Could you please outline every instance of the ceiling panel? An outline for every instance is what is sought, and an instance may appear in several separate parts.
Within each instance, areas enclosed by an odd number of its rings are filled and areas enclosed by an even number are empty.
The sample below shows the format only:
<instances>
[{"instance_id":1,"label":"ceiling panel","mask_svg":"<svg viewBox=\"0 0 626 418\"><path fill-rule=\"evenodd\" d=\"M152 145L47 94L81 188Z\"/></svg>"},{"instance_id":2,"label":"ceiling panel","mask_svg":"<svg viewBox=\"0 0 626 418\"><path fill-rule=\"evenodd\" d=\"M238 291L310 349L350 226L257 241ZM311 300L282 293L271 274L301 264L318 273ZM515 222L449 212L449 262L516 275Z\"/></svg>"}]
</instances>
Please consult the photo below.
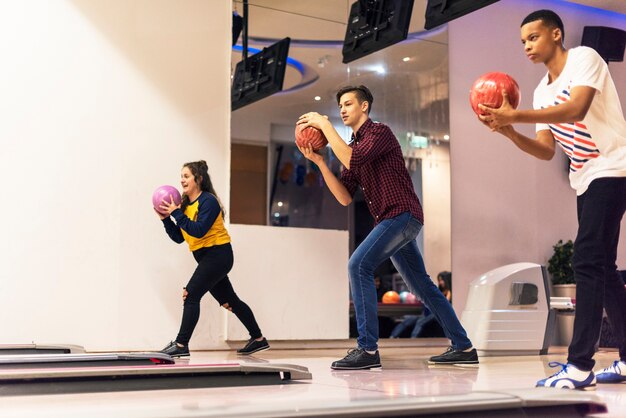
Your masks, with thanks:
<instances>
[{"instance_id":1,"label":"ceiling panel","mask_svg":"<svg viewBox=\"0 0 626 418\"><path fill-rule=\"evenodd\" d=\"M575 3L589 6L606 10L611 11L617 12L622 14L626 14L626 0L570 0L569 3Z\"/></svg>"},{"instance_id":2,"label":"ceiling panel","mask_svg":"<svg viewBox=\"0 0 626 418\"><path fill-rule=\"evenodd\" d=\"M249 37L280 39L286 36L293 38L289 55L309 67L320 78L316 82L304 88L287 93L280 93L233 112L233 123L244 123L248 116L261 113L273 123L293 124L300 114L313 110L333 117L338 114L334 95L338 88L346 84L367 84L375 94L373 116L383 120L399 132L420 132L436 136L444 136L447 125L448 68L446 27L423 33L424 16L427 0L415 0L410 31L421 35L352 62L348 65L342 64L341 44L344 37L351 0L249 0ZM570 2L596 7L601 4L603 9L626 14L626 0L574 0ZM295 70L289 67L284 88L288 89L300 83L301 75ZM308 40L337 41L335 45L316 46L298 45L297 40ZM232 67L241 59L241 53L232 53ZM242 13L242 1L235 1L232 6ZM268 45L251 40L250 46L261 48ZM321 96L321 101L315 101L314 96ZM408 62L402 60L406 57L410 58Z\"/></svg>"}]
</instances>

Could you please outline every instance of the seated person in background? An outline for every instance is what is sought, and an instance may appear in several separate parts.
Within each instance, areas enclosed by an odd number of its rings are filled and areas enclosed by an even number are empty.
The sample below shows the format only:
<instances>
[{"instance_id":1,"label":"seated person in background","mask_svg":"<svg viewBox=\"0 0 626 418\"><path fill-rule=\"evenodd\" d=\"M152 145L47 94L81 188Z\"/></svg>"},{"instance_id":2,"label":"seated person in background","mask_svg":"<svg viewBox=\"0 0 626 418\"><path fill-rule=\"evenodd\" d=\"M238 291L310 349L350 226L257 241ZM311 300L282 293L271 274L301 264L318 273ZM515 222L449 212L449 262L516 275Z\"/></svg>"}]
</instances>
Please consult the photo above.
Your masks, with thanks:
<instances>
[{"instance_id":1,"label":"seated person in background","mask_svg":"<svg viewBox=\"0 0 626 418\"><path fill-rule=\"evenodd\" d=\"M439 290L443 293L447 300L451 302L451 272L447 271L441 271L437 277Z\"/></svg>"},{"instance_id":2,"label":"seated person in background","mask_svg":"<svg viewBox=\"0 0 626 418\"><path fill-rule=\"evenodd\" d=\"M410 338L415 338L420 337L425 327L435 323L439 329L440 327L435 317L424 303L424 312L422 317L415 315L407 315L403 321L394 328L390 335L390 338L400 338L409 329L411 329ZM451 302L451 273L447 271L441 271L437 277L439 290L443 293L446 298ZM444 336L443 332L441 332L438 336Z\"/></svg>"}]
</instances>

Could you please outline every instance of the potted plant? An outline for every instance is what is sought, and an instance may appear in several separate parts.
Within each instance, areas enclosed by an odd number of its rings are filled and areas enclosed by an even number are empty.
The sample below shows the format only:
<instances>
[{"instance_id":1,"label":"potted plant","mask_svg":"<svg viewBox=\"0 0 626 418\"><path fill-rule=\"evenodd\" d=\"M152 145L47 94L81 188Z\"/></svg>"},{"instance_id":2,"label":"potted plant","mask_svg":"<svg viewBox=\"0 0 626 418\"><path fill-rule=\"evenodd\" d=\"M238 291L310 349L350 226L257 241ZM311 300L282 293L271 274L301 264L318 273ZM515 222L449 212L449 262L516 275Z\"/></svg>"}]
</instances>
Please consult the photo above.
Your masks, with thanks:
<instances>
[{"instance_id":1,"label":"potted plant","mask_svg":"<svg viewBox=\"0 0 626 418\"><path fill-rule=\"evenodd\" d=\"M553 288L555 296L567 296L575 298L575 284L574 275L572 267L572 260L574 245L571 239L564 243L561 239L553 247L554 253L548 261L548 271L551 275Z\"/></svg>"},{"instance_id":2,"label":"potted plant","mask_svg":"<svg viewBox=\"0 0 626 418\"><path fill-rule=\"evenodd\" d=\"M576 298L576 288L572 266L572 260L574 244L570 239L564 243L561 239L553 247L554 253L548 261L548 270L552 279L552 292L554 296ZM556 319L557 321L557 333L553 344L563 346L568 346L571 341L573 333L574 312L568 311L558 311Z\"/></svg>"}]
</instances>

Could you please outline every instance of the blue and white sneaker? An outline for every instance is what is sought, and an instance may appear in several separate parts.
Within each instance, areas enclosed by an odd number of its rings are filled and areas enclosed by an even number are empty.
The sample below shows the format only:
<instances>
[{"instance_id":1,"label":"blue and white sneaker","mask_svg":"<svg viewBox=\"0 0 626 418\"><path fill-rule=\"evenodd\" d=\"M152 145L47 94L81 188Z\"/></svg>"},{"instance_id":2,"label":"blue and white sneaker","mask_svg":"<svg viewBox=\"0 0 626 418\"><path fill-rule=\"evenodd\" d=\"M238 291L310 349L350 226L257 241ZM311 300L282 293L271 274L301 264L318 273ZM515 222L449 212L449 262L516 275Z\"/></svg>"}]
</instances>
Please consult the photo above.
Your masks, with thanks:
<instances>
[{"instance_id":1,"label":"blue and white sneaker","mask_svg":"<svg viewBox=\"0 0 626 418\"><path fill-rule=\"evenodd\" d=\"M626 362L622 361L614 361L612 365L605 368L601 371L596 374L598 384L599 383L620 383L626 381Z\"/></svg>"},{"instance_id":2,"label":"blue and white sneaker","mask_svg":"<svg viewBox=\"0 0 626 418\"><path fill-rule=\"evenodd\" d=\"M571 364L564 364L557 362L550 362L549 366L554 368L555 367L562 366L562 370L549 377L541 380L537 382L536 387L548 387L583 390L595 390L596 386L596 378L593 371L583 371Z\"/></svg>"}]
</instances>

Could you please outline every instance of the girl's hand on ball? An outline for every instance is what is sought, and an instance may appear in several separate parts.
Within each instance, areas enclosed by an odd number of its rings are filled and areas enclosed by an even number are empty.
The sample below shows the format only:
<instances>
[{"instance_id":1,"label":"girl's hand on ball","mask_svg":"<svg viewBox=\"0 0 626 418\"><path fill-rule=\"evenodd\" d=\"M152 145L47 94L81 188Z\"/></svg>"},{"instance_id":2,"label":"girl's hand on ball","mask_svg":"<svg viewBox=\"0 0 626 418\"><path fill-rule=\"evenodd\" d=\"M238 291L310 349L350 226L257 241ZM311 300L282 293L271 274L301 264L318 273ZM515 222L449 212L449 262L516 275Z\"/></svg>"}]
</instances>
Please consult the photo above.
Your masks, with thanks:
<instances>
[{"instance_id":1,"label":"girl's hand on ball","mask_svg":"<svg viewBox=\"0 0 626 418\"><path fill-rule=\"evenodd\" d=\"M180 204L176 205L174 202L174 198L170 195L170 202L168 202L164 199L162 200L162 204L160 205L160 209L165 212L167 212L167 216L171 215L172 212L177 209L180 208Z\"/></svg>"}]
</instances>

